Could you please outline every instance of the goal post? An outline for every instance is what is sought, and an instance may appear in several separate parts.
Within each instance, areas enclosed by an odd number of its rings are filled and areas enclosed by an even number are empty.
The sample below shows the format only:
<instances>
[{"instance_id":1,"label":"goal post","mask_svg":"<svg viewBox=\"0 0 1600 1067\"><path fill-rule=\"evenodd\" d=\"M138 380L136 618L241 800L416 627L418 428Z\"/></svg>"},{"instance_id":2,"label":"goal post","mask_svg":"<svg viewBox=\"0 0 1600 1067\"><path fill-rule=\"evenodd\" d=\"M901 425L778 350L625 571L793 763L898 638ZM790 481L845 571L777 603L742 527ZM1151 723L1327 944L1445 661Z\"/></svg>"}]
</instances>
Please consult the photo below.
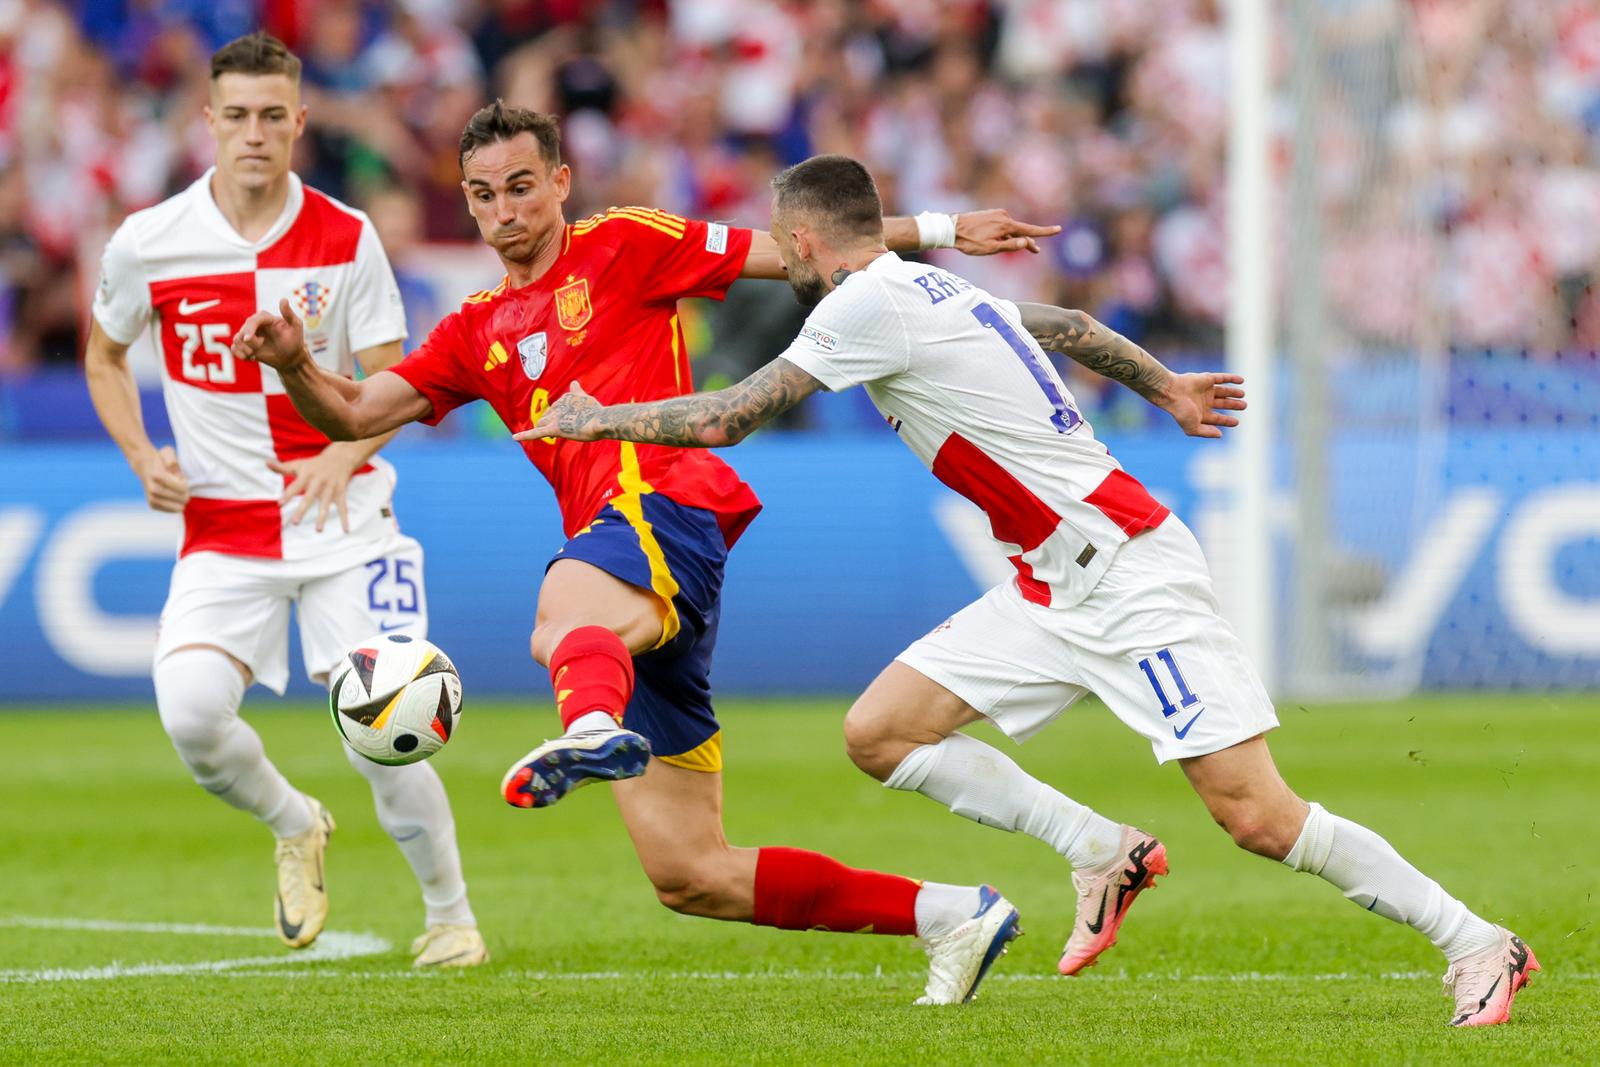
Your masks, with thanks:
<instances>
[{"instance_id":1,"label":"goal post","mask_svg":"<svg viewBox=\"0 0 1600 1067\"><path fill-rule=\"evenodd\" d=\"M1276 555L1273 516L1273 460L1276 413L1274 398L1274 315L1271 267L1271 209L1274 201L1270 170L1270 111L1269 44L1271 0L1234 0L1226 5L1230 80L1230 114L1227 159L1228 308L1226 322L1226 363L1230 371L1244 377L1249 409L1232 435L1233 487L1232 528L1227 546L1220 546L1223 605L1270 691L1277 692L1279 651L1274 636Z\"/></svg>"}]
</instances>

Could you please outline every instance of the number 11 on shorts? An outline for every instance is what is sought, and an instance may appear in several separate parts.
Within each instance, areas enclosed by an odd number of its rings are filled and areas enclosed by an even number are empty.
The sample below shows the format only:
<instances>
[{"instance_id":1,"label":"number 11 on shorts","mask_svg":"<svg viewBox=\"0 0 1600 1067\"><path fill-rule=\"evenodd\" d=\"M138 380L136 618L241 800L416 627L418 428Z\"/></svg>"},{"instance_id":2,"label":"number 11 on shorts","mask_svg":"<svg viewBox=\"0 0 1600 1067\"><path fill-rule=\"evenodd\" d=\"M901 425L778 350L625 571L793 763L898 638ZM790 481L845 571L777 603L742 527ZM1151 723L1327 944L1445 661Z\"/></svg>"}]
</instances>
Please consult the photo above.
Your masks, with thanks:
<instances>
[{"instance_id":1,"label":"number 11 on shorts","mask_svg":"<svg viewBox=\"0 0 1600 1067\"><path fill-rule=\"evenodd\" d=\"M1161 706L1162 713L1165 718L1171 718L1181 710L1189 708L1199 703L1199 698L1190 690L1169 649L1162 649L1155 654L1155 658L1160 660L1165 666L1175 684L1180 701L1180 705L1174 706L1159 678L1150 657L1140 660L1138 665L1149 681Z\"/></svg>"}]
</instances>

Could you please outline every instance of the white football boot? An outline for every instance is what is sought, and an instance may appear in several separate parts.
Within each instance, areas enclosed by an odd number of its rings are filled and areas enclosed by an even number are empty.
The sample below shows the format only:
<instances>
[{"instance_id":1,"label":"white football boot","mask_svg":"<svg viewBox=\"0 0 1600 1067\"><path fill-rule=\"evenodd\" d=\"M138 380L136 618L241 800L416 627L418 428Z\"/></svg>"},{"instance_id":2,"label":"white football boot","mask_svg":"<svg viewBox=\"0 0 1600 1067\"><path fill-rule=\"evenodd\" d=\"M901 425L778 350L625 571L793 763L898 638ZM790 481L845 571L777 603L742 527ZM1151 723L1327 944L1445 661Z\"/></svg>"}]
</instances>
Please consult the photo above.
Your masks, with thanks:
<instances>
[{"instance_id":1,"label":"white football boot","mask_svg":"<svg viewBox=\"0 0 1600 1067\"><path fill-rule=\"evenodd\" d=\"M435 923L411 943L410 950L415 956L413 967L468 967L488 962L489 955L484 939L476 926L453 923Z\"/></svg>"},{"instance_id":2,"label":"white football boot","mask_svg":"<svg viewBox=\"0 0 1600 1067\"><path fill-rule=\"evenodd\" d=\"M274 912L275 925L281 939L292 948L304 948L316 940L324 926L329 906L324 873L324 854L330 837L336 826L331 813L316 799L306 796L313 813L313 825L301 834L277 840L275 855L277 870L277 887Z\"/></svg>"},{"instance_id":3,"label":"white football boot","mask_svg":"<svg viewBox=\"0 0 1600 1067\"><path fill-rule=\"evenodd\" d=\"M929 960L929 975L924 994L915 1001L915 1005L950 1005L971 1002L976 996L979 985L992 965L1008 951L1009 943L1021 934L1018 911L990 885L979 886L980 907L974 915L949 933L921 939Z\"/></svg>"},{"instance_id":4,"label":"white football boot","mask_svg":"<svg viewBox=\"0 0 1600 1067\"><path fill-rule=\"evenodd\" d=\"M520 808L543 808L554 804L573 790L600 780L616 781L636 777L645 773L651 753L649 742L641 734L619 727L562 735L533 749L509 769L502 781L502 795L507 803Z\"/></svg>"}]
</instances>

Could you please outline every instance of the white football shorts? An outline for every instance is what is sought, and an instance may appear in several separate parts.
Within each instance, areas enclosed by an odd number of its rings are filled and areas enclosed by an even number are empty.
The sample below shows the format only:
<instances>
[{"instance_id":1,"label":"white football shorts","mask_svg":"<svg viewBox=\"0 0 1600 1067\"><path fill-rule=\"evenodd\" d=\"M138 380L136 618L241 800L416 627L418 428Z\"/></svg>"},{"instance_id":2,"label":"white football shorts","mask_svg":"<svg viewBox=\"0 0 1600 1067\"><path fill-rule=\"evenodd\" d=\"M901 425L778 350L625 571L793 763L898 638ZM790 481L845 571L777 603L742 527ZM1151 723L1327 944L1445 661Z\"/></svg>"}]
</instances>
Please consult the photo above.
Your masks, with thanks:
<instances>
[{"instance_id":1,"label":"white football shorts","mask_svg":"<svg viewBox=\"0 0 1600 1067\"><path fill-rule=\"evenodd\" d=\"M1172 515L1159 526L1122 544L1104 576L1085 600L1065 610L1042 607L1023 600L1013 580L1001 584L906 649L897 659L953 692L1017 742L1026 741L1088 692L1096 693L1119 719L1150 741L1158 763L1220 751L1278 726L1272 704L1238 637L1220 614L1203 555L1191 531Z\"/></svg>"},{"instance_id":2,"label":"white football shorts","mask_svg":"<svg viewBox=\"0 0 1600 1067\"><path fill-rule=\"evenodd\" d=\"M401 632L425 639L428 621L423 575L423 549L414 539L398 533L374 545L369 559L351 566L348 552L331 558L288 561L236 556L204 551L182 557L173 568L168 597L162 611L154 661L181 647L193 645L216 645L248 666L256 681L281 696L288 682L289 624L291 604L296 610L306 676L321 685L341 658L359 642L380 632Z\"/></svg>"}]
</instances>

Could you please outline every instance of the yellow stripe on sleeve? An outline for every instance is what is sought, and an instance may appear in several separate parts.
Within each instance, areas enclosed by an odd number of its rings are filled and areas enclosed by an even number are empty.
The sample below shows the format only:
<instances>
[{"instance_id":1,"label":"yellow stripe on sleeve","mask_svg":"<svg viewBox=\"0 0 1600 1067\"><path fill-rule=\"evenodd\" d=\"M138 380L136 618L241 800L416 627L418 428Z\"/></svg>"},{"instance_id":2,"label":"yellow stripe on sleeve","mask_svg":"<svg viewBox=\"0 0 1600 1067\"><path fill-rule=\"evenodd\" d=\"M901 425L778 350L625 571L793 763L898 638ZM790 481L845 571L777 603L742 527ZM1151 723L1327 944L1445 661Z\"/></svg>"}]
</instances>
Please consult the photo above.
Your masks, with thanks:
<instances>
[{"instance_id":1,"label":"yellow stripe on sleeve","mask_svg":"<svg viewBox=\"0 0 1600 1067\"><path fill-rule=\"evenodd\" d=\"M606 222L616 219L625 219L656 230L676 239L682 239L685 233L685 225L683 221L674 216L639 208L616 208L604 214L576 224L573 228L574 235L583 235L591 232Z\"/></svg>"}]
</instances>

